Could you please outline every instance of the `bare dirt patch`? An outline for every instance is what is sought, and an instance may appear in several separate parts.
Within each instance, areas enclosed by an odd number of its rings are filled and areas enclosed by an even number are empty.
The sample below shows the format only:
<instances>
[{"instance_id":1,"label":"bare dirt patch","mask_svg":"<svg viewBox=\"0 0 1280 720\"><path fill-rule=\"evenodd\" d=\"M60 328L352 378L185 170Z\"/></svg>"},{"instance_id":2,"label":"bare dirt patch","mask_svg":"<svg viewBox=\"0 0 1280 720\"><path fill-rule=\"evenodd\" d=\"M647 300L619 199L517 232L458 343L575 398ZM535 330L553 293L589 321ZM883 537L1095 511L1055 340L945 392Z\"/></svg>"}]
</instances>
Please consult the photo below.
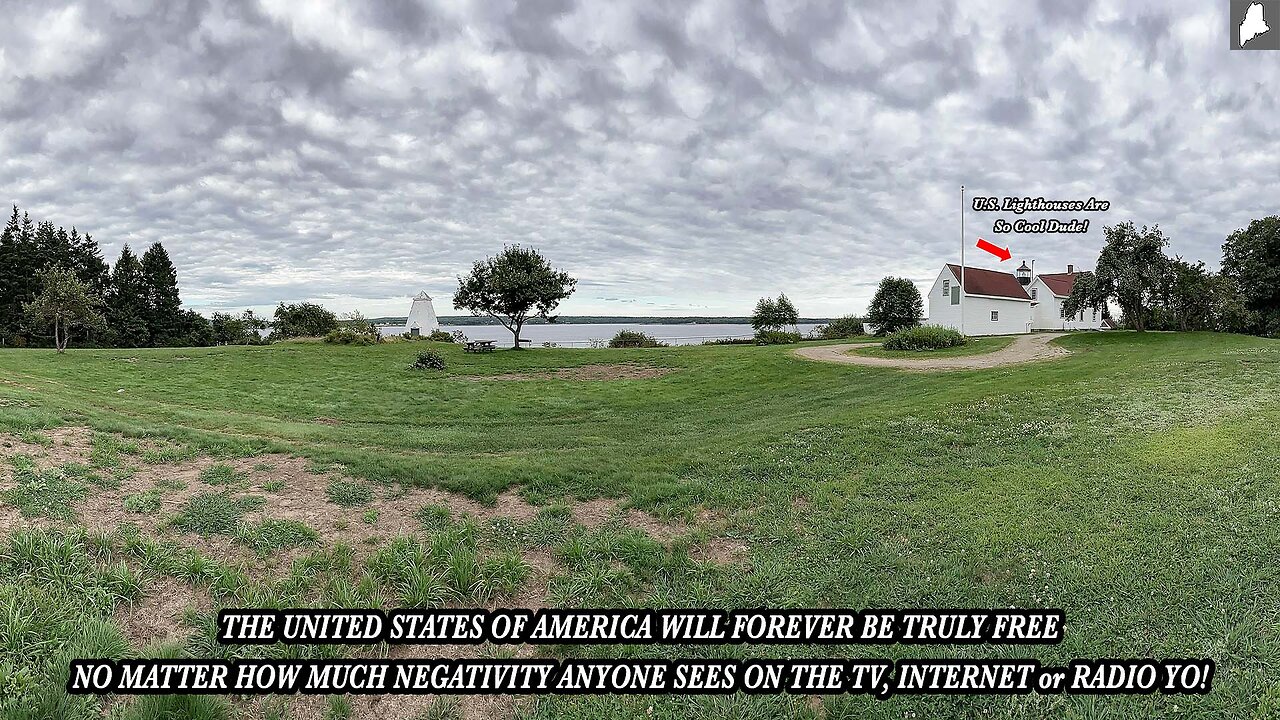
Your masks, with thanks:
<instances>
[{"instance_id":1,"label":"bare dirt patch","mask_svg":"<svg viewBox=\"0 0 1280 720\"><path fill-rule=\"evenodd\" d=\"M65 427L39 432L51 442L47 444L30 442L17 435L6 434L0 435L0 455L7 458L17 454L30 456L38 469L43 470L72 462L86 463L91 448L92 432L86 428L74 427Z\"/></svg>"},{"instance_id":2,"label":"bare dirt patch","mask_svg":"<svg viewBox=\"0 0 1280 720\"><path fill-rule=\"evenodd\" d=\"M307 545L262 556L226 535L202 536L184 531L170 524L194 495L207 492L226 492L236 497L255 496L264 500L262 507L245 513L243 521L252 524L264 519L295 520L317 531L321 547L344 543L352 548L360 561L397 536L422 534L421 510L429 505L447 508L454 518L469 517L482 524L499 519L521 522L531 521L542 510L513 491L503 492L491 506L434 488L390 488L373 484L374 498L367 504L349 508L327 501L326 489L340 474L315 471L307 459L279 454L240 459L196 458L173 463L147 464L140 462L111 489L94 487L74 506L79 524L91 531L110 533L125 525L134 525L149 536L173 542L229 564L257 577L274 574L316 547ZM686 523L668 521L634 508L623 508L619 500L605 498L569 503L574 521L592 530L612 521L640 531L665 544L687 536L691 529ZM46 445L8 436L0 454L27 453L44 466L90 462L92 432L85 428L64 428L44 433L53 443ZM519 600L532 607L545 604L547 581L558 570L551 554L541 550L525 557L534 570ZM0 532L49 525L49 520L24 518L14 509L0 503ZM736 562L742 558L739 551L713 540L693 549L703 560ZM213 464L231 465L234 478L229 485L210 485L201 474ZM133 513L125 508L126 498L145 494L156 499L158 510ZM10 478L0 469L0 489L11 484ZM710 516L699 515L698 525L707 529Z\"/></svg>"},{"instance_id":3,"label":"bare dirt patch","mask_svg":"<svg viewBox=\"0 0 1280 720\"><path fill-rule=\"evenodd\" d=\"M744 544L728 538L712 538L695 546L690 551L689 556L695 560L714 563L720 565L741 565L746 563L748 547Z\"/></svg>"},{"instance_id":4,"label":"bare dirt patch","mask_svg":"<svg viewBox=\"0 0 1280 720\"><path fill-rule=\"evenodd\" d=\"M603 381L649 379L661 377L671 373L675 369L645 365L620 363L622 364L597 364L558 369L553 371L533 373L515 373L481 376L463 376L459 379L475 381L525 381L554 379L576 381Z\"/></svg>"},{"instance_id":5,"label":"bare dirt patch","mask_svg":"<svg viewBox=\"0 0 1280 720\"><path fill-rule=\"evenodd\" d=\"M571 504L571 510L575 520L591 530L615 519L621 520L626 525L640 530L659 541L668 542L688 533L690 528L662 520L648 513L634 509L623 509L617 499L601 498Z\"/></svg>"},{"instance_id":6,"label":"bare dirt patch","mask_svg":"<svg viewBox=\"0 0 1280 720\"><path fill-rule=\"evenodd\" d=\"M202 610L210 608L210 601L206 593L193 589L190 585L171 578L161 578L138 603L118 605L114 618L132 647L141 649L152 645L180 640L186 637L187 632L182 625L182 619L188 609Z\"/></svg>"},{"instance_id":7,"label":"bare dirt patch","mask_svg":"<svg viewBox=\"0 0 1280 720\"><path fill-rule=\"evenodd\" d=\"M805 359L832 363L894 368L912 371L962 370L991 368L1021 363L1048 360L1069 355L1071 351L1050 342L1065 334L1061 333L1039 333L1020 336L1004 348L986 354L952 357L930 358L897 358L875 357L853 354L848 351L868 347L874 347L876 343L860 343L814 346L797 349L792 354Z\"/></svg>"}]
</instances>

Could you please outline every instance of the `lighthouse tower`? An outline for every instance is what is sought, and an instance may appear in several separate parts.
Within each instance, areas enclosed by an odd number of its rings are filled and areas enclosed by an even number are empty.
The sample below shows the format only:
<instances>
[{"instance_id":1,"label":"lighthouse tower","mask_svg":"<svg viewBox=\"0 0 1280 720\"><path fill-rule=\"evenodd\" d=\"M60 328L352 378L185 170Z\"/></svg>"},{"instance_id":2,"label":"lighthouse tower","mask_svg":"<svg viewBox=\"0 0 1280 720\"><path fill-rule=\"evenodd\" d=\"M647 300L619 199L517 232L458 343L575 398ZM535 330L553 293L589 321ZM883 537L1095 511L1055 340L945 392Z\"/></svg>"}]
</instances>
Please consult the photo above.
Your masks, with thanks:
<instances>
[{"instance_id":1,"label":"lighthouse tower","mask_svg":"<svg viewBox=\"0 0 1280 720\"><path fill-rule=\"evenodd\" d=\"M407 318L406 331L408 335L428 335L440 328L439 323L433 306L432 299L426 292L421 292L414 299Z\"/></svg>"}]
</instances>

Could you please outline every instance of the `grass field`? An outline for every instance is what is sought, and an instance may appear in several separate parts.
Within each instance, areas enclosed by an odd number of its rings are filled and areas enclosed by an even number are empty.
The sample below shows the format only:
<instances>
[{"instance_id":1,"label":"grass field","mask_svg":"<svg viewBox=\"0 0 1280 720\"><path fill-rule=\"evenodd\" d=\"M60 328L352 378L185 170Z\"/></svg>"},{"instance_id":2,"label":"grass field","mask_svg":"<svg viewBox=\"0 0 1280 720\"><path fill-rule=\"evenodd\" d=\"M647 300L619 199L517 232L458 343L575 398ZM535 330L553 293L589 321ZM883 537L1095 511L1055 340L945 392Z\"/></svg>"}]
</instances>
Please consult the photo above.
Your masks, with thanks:
<instances>
[{"instance_id":1,"label":"grass field","mask_svg":"<svg viewBox=\"0 0 1280 720\"><path fill-rule=\"evenodd\" d=\"M1106 333L1058 339L1075 354L1061 360L975 372L917 373L801 361L783 347L726 346L630 350L541 350L470 355L445 345L446 373L407 370L421 343L354 348L295 343L256 348L108 351L0 351L0 445L8 466L0 482L0 709L4 717L459 717L854 718L955 717L1273 717L1280 712L1280 502L1280 343L1239 335ZM1213 693L1200 697L827 697L601 697L471 700L324 698L235 699L165 698L106 703L63 695L67 659L84 655L337 656L358 654L342 647L224 647L212 640L212 615L222 606L513 606L539 604L570 606L801 607L1061 607L1067 615L1065 641L1045 647L544 647L530 652L578 656L1033 657L1055 665L1077 657L1209 657L1219 664Z\"/></svg>"}]
</instances>

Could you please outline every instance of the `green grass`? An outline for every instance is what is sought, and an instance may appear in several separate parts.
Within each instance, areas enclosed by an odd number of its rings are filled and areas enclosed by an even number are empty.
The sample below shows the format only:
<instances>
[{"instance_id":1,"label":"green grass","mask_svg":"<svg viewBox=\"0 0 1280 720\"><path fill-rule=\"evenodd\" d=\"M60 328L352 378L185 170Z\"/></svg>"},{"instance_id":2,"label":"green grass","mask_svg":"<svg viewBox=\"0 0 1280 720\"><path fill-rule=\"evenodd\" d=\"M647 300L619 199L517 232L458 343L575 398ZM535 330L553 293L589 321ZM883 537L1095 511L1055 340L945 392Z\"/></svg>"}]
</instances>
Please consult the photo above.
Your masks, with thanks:
<instances>
[{"instance_id":1,"label":"green grass","mask_svg":"<svg viewBox=\"0 0 1280 720\"><path fill-rule=\"evenodd\" d=\"M239 528L241 519L246 512L262 505L261 498L237 497L225 492L202 492L191 497L173 521L175 528L205 536L219 534L234 534Z\"/></svg>"},{"instance_id":2,"label":"green grass","mask_svg":"<svg viewBox=\"0 0 1280 720\"><path fill-rule=\"evenodd\" d=\"M93 426L96 469L141 463L136 438L161 439L223 458L289 451L379 490L383 485L434 486L489 502L509 487L549 506L529 520L481 524L443 507L420 514L421 530L368 548L367 565L326 546L293 564L281 580L265 584L204 560L171 557L139 541L137 555L158 571L180 573L207 587L219 601L260 607L437 605L474 603L529 582L520 551L546 552L560 564L547 588L552 605L692 607L1062 607L1068 621L1061 645L1007 648L885 646L681 647L687 656L1028 657L1056 665L1077 657L1212 657L1219 663L1213 693L1200 697L1113 696L826 698L826 717L1010 717L1027 718L1267 717L1276 703L1280 670L1280 525L1276 499L1280 462L1280 342L1206 334L1077 334L1055 341L1075 352L1062 360L982 371L929 374L802 361L786 347L725 346L639 350L541 350L472 355L444 346L449 370L428 375L407 370L415 349L408 343L358 348L299 343L268 347L127 351L138 363L120 363L118 351L0 351L0 373L18 384L0 386L0 429L33 431L61 423ZM528 717L662 717L667 718L816 717L804 697L611 697L537 698ZM589 531L571 520L567 504L605 495L679 522L696 520L749 550L738 566L696 560L686 542L663 543L612 521ZM602 363L635 363L672 369L661 378L612 382L476 381L470 378ZM191 527L235 536L246 510L224 495L179 513ZM37 616L21 648L72 647L81 631ZM562 651L585 657L661 657L672 648L573 646ZM205 634L192 637L189 653L281 652L221 646ZM57 662L41 660L19 698L42 692ZM84 597L111 597L96 570L74 583ZM0 582L0 592L31 592L43 570ZM62 596L31 600L54 609Z\"/></svg>"},{"instance_id":3,"label":"green grass","mask_svg":"<svg viewBox=\"0 0 1280 720\"><path fill-rule=\"evenodd\" d=\"M373 498L373 489L366 483L358 480L333 479L326 488L326 497L332 502L344 507L355 507L369 503Z\"/></svg>"},{"instance_id":4,"label":"green grass","mask_svg":"<svg viewBox=\"0 0 1280 720\"><path fill-rule=\"evenodd\" d=\"M146 491L125 497L123 501L123 505L126 511L133 513L150 515L158 511L161 504L161 493L156 487Z\"/></svg>"},{"instance_id":5,"label":"green grass","mask_svg":"<svg viewBox=\"0 0 1280 720\"><path fill-rule=\"evenodd\" d=\"M200 481L210 485L229 486L238 484L246 477L245 473L238 471L231 465L224 463L217 463L202 470L200 474Z\"/></svg>"},{"instance_id":6,"label":"green grass","mask_svg":"<svg viewBox=\"0 0 1280 720\"><path fill-rule=\"evenodd\" d=\"M237 532L236 541L251 548L260 554L267 554L280 550L290 549L306 545L315 545L319 538L318 532L303 523L293 520L265 519L253 524L242 525Z\"/></svg>"},{"instance_id":7,"label":"green grass","mask_svg":"<svg viewBox=\"0 0 1280 720\"><path fill-rule=\"evenodd\" d=\"M67 521L75 519L74 503L89 493L86 484L80 480L84 476L74 470L69 472L63 468L39 470L28 457L20 455L10 456L15 486L0 492L0 501L17 508L25 518L49 518Z\"/></svg>"},{"instance_id":8,"label":"green grass","mask_svg":"<svg viewBox=\"0 0 1280 720\"><path fill-rule=\"evenodd\" d=\"M970 356L991 353L1009 346L1016 338L1012 336L999 336L997 337L987 337L969 338L965 344L957 347L918 351L904 350L889 350L879 347L856 348L848 352L851 354L863 355L871 357L919 359L928 358Z\"/></svg>"}]
</instances>

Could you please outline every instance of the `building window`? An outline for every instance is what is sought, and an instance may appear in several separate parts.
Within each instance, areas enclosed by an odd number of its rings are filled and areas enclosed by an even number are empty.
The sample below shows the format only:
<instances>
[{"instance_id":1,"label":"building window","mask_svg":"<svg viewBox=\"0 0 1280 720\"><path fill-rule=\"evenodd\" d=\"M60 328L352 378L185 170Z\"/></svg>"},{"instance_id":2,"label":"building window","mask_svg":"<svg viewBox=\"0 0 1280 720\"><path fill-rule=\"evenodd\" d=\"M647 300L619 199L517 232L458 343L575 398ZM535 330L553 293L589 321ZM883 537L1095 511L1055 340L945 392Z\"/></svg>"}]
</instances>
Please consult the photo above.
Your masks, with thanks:
<instances>
[{"instance_id":1,"label":"building window","mask_svg":"<svg viewBox=\"0 0 1280 720\"><path fill-rule=\"evenodd\" d=\"M1033 287L1031 290L1031 297L1033 300L1037 300L1038 289Z\"/></svg>"},{"instance_id":2,"label":"building window","mask_svg":"<svg viewBox=\"0 0 1280 720\"><path fill-rule=\"evenodd\" d=\"M1067 317L1065 310L1065 305L1061 305L1059 306L1060 312L1060 317L1065 320Z\"/></svg>"},{"instance_id":3,"label":"building window","mask_svg":"<svg viewBox=\"0 0 1280 720\"><path fill-rule=\"evenodd\" d=\"M949 296L950 292L950 281L944 279L942 288L943 290L943 294Z\"/></svg>"},{"instance_id":4,"label":"building window","mask_svg":"<svg viewBox=\"0 0 1280 720\"><path fill-rule=\"evenodd\" d=\"M1094 309L1092 313L1092 322L1097 323L1098 321L1098 310Z\"/></svg>"},{"instance_id":5,"label":"building window","mask_svg":"<svg viewBox=\"0 0 1280 720\"><path fill-rule=\"evenodd\" d=\"M999 312L997 311L991 311L991 321L996 322L999 320Z\"/></svg>"},{"instance_id":6,"label":"building window","mask_svg":"<svg viewBox=\"0 0 1280 720\"><path fill-rule=\"evenodd\" d=\"M960 292L961 288L957 285L951 288L951 305L960 305Z\"/></svg>"}]
</instances>

